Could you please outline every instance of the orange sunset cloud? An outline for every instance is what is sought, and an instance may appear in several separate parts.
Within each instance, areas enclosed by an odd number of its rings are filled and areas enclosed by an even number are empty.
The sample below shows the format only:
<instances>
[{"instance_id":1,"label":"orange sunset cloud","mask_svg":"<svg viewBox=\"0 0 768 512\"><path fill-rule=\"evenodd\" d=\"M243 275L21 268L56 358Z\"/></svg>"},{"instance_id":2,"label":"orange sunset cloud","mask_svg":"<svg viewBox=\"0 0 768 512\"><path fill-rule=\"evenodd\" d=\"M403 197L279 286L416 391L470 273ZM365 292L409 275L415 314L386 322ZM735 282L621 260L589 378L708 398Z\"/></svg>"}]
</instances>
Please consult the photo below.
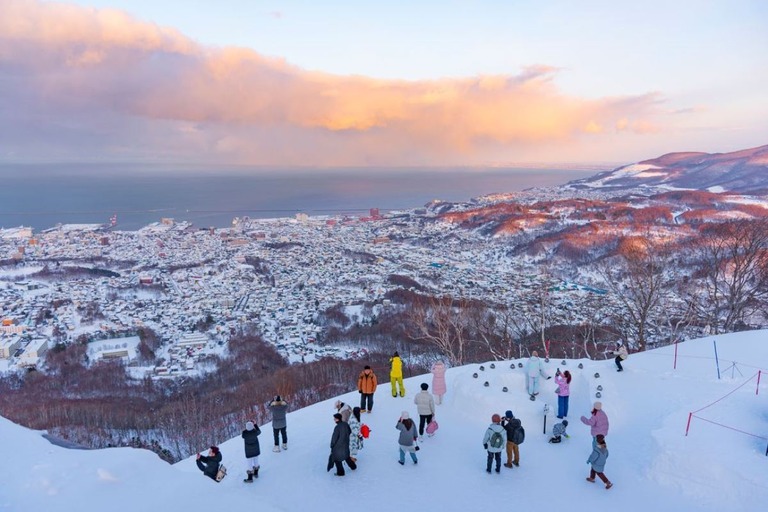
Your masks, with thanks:
<instances>
[{"instance_id":1,"label":"orange sunset cloud","mask_svg":"<svg viewBox=\"0 0 768 512\"><path fill-rule=\"evenodd\" d=\"M475 155L486 150L579 141L582 137L599 137L611 126L614 133L653 133L660 100L655 94L614 98L580 98L563 93L555 84L556 69L541 65L528 67L517 74L413 81L376 79L359 76L342 76L304 70L279 59L266 57L248 48L206 48L175 30L137 20L120 11L87 9L70 5L22 0L4 0L0 5L0 69L12 70L9 94L18 96L17 106L40 109L53 119L66 118L86 135L94 122L103 132L105 125L112 127L110 145L131 146L121 119L131 120L132 132L152 132L162 137L175 156L190 152L237 162L294 164L299 157L305 163L358 165L371 163L404 164L440 162L444 155ZM141 141L136 143L155 145L157 153L165 151L158 142ZM137 125L157 123L147 131Z\"/></svg>"}]
</instances>

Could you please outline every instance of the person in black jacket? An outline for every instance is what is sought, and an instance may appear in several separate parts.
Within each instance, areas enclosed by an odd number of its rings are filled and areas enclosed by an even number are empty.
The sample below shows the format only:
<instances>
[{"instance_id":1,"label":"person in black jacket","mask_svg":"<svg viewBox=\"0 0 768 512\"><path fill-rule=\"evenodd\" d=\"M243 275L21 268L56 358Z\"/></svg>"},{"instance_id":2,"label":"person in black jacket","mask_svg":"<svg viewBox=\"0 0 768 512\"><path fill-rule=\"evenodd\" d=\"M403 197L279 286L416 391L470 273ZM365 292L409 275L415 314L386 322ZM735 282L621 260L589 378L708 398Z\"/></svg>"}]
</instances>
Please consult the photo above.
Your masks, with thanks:
<instances>
[{"instance_id":1,"label":"person in black jacket","mask_svg":"<svg viewBox=\"0 0 768 512\"><path fill-rule=\"evenodd\" d=\"M258 478L260 447L258 437L261 433L260 429L254 422L248 421L246 427L241 436L244 441L245 456L247 460L247 477L243 482L252 483L254 477Z\"/></svg>"},{"instance_id":2,"label":"person in black jacket","mask_svg":"<svg viewBox=\"0 0 768 512\"><path fill-rule=\"evenodd\" d=\"M513 441L519 438L518 431L521 427L521 421L513 416L512 410L507 410L501 423L507 433L506 453L507 457L507 462L503 465L508 468L512 468L515 466L519 466L520 455L519 454L519 445Z\"/></svg>"},{"instance_id":3,"label":"person in black jacket","mask_svg":"<svg viewBox=\"0 0 768 512\"><path fill-rule=\"evenodd\" d=\"M217 446L211 446L207 456L202 455L199 453L197 454L196 463L198 467L203 473L203 474L216 481L216 477L222 460L222 454Z\"/></svg>"},{"instance_id":4,"label":"person in black jacket","mask_svg":"<svg viewBox=\"0 0 768 512\"><path fill-rule=\"evenodd\" d=\"M345 471L342 462L346 462L352 471L357 469L356 463L351 459L349 445L351 429L347 423L342 420L342 415L338 413L333 415L336 425L333 432L330 444L331 452L328 463L328 472L335 464L336 468L336 476L345 476Z\"/></svg>"}]
</instances>

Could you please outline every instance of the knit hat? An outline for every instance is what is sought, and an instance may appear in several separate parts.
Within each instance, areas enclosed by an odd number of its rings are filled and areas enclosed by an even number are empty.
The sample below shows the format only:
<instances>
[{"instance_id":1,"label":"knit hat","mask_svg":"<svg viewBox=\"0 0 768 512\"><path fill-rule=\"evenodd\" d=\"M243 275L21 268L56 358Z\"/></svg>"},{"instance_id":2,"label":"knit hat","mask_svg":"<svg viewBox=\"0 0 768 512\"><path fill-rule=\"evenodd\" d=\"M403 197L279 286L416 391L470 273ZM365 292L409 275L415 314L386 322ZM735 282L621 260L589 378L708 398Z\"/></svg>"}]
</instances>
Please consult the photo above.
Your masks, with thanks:
<instances>
[{"instance_id":1,"label":"knit hat","mask_svg":"<svg viewBox=\"0 0 768 512\"><path fill-rule=\"evenodd\" d=\"M401 415L401 419L408 419L409 417L409 413L406 411L402 411Z\"/></svg>"},{"instance_id":2,"label":"knit hat","mask_svg":"<svg viewBox=\"0 0 768 512\"><path fill-rule=\"evenodd\" d=\"M334 405L334 406L336 409L340 409L342 405L342 402L339 400L337 400Z\"/></svg>"},{"instance_id":3,"label":"knit hat","mask_svg":"<svg viewBox=\"0 0 768 512\"><path fill-rule=\"evenodd\" d=\"M493 414L492 417L492 422L494 423L498 423L502 420L501 419L499 415L499 414Z\"/></svg>"},{"instance_id":4,"label":"knit hat","mask_svg":"<svg viewBox=\"0 0 768 512\"><path fill-rule=\"evenodd\" d=\"M219 453L220 450L219 449L217 446L210 446L210 450L215 454Z\"/></svg>"},{"instance_id":5,"label":"knit hat","mask_svg":"<svg viewBox=\"0 0 768 512\"><path fill-rule=\"evenodd\" d=\"M597 410L601 410L602 408L602 403L598 401L594 403L594 409Z\"/></svg>"},{"instance_id":6,"label":"knit hat","mask_svg":"<svg viewBox=\"0 0 768 512\"><path fill-rule=\"evenodd\" d=\"M368 365L365 365L364 370L369 370L372 368Z\"/></svg>"},{"instance_id":7,"label":"knit hat","mask_svg":"<svg viewBox=\"0 0 768 512\"><path fill-rule=\"evenodd\" d=\"M336 413L332 416L336 419L340 421L342 420L342 415L340 413Z\"/></svg>"},{"instance_id":8,"label":"knit hat","mask_svg":"<svg viewBox=\"0 0 768 512\"><path fill-rule=\"evenodd\" d=\"M510 419L515 417L513 415L513 414L511 410L507 410L505 413L505 417Z\"/></svg>"},{"instance_id":9,"label":"knit hat","mask_svg":"<svg viewBox=\"0 0 768 512\"><path fill-rule=\"evenodd\" d=\"M421 389L426 391L428 388L429 387L427 383L423 383L420 385Z\"/></svg>"},{"instance_id":10,"label":"knit hat","mask_svg":"<svg viewBox=\"0 0 768 512\"><path fill-rule=\"evenodd\" d=\"M283 400L281 398L280 395L276 395L274 399L275 402L279 402Z\"/></svg>"},{"instance_id":11,"label":"knit hat","mask_svg":"<svg viewBox=\"0 0 768 512\"><path fill-rule=\"evenodd\" d=\"M251 431L254 430L255 427L253 422L251 421L247 421L246 424L246 429L247 431Z\"/></svg>"},{"instance_id":12,"label":"knit hat","mask_svg":"<svg viewBox=\"0 0 768 512\"><path fill-rule=\"evenodd\" d=\"M565 420L565 418L562 422L563 426L568 426L568 420Z\"/></svg>"}]
</instances>

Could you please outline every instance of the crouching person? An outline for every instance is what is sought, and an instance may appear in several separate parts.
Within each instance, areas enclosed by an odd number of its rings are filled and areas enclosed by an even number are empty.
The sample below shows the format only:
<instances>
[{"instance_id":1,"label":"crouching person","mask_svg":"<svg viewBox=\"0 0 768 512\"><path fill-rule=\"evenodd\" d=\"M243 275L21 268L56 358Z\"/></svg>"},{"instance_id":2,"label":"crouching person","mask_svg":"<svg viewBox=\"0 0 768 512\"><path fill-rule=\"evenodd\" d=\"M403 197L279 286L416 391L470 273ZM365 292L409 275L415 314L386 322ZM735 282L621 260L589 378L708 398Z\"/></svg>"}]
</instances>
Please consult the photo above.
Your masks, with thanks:
<instances>
[{"instance_id":1,"label":"crouching person","mask_svg":"<svg viewBox=\"0 0 768 512\"><path fill-rule=\"evenodd\" d=\"M569 435L565 432L568 425L568 420L563 420L563 421L554 425L552 431L553 437L549 439L549 443L560 443L563 437L569 438Z\"/></svg>"},{"instance_id":2,"label":"crouching person","mask_svg":"<svg viewBox=\"0 0 768 512\"><path fill-rule=\"evenodd\" d=\"M222 454L217 446L211 446L207 456L199 453L197 454L196 463L198 468L202 471L204 475L218 482L217 475L222 459Z\"/></svg>"}]
</instances>

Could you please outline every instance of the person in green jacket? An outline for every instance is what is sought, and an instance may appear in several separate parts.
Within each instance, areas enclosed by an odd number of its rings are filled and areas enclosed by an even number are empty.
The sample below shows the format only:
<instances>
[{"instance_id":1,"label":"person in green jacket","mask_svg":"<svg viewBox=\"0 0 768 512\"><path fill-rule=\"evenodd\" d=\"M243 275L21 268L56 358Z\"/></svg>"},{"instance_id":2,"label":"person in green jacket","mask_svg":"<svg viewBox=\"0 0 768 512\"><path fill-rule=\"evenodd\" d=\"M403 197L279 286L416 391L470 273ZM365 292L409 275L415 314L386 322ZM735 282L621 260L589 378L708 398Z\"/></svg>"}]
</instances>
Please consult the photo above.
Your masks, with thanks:
<instances>
[{"instance_id":1,"label":"person in green jacket","mask_svg":"<svg viewBox=\"0 0 768 512\"><path fill-rule=\"evenodd\" d=\"M397 392L399 387L399 397L405 397L405 390L403 382L402 361L397 351L396 351L390 359L391 368L390 373L392 396L396 397L398 394Z\"/></svg>"}]
</instances>

